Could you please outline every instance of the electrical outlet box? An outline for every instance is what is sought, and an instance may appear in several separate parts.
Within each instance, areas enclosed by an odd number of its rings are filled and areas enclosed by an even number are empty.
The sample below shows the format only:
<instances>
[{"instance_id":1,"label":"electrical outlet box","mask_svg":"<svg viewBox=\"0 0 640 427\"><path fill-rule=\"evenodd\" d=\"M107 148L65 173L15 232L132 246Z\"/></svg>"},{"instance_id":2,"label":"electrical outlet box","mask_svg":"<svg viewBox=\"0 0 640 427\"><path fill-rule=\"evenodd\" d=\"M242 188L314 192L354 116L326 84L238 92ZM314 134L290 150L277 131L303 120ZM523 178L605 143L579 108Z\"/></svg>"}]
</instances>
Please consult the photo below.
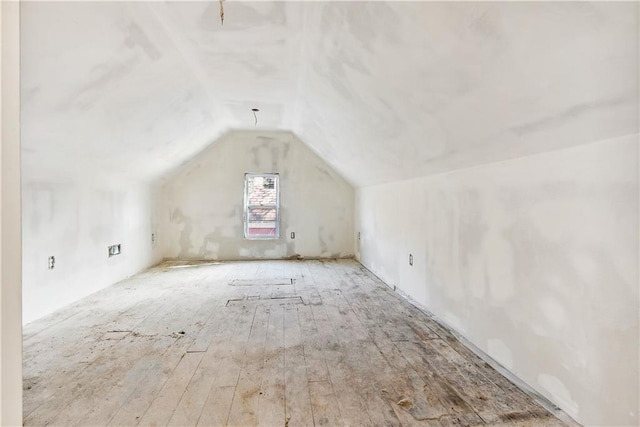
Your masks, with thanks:
<instances>
[{"instance_id":1,"label":"electrical outlet box","mask_svg":"<svg viewBox=\"0 0 640 427\"><path fill-rule=\"evenodd\" d=\"M55 265L55 258L54 256L50 256L48 259L48 269L50 270L54 269Z\"/></svg>"},{"instance_id":2,"label":"electrical outlet box","mask_svg":"<svg viewBox=\"0 0 640 427\"><path fill-rule=\"evenodd\" d=\"M117 255L119 255L121 252L121 244L115 244L117 245L112 245L108 247L108 256L111 257Z\"/></svg>"}]
</instances>

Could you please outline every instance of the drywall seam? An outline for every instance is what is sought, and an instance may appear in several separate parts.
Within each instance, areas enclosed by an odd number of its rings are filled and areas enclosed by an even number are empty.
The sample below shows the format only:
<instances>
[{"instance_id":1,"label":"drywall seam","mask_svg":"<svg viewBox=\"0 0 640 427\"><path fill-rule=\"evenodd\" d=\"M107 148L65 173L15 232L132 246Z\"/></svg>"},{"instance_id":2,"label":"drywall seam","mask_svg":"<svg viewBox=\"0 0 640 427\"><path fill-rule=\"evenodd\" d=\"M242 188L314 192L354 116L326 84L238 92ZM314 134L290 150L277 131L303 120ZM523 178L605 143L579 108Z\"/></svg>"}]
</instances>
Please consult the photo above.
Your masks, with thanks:
<instances>
[{"instance_id":1,"label":"drywall seam","mask_svg":"<svg viewBox=\"0 0 640 427\"><path fill-rule=\"evenodd\" d=\"M632 137L639 138L638 133L631 133L623 135L615 136L602 140L590 141L568 147L561 147L554 149L531 154L482 163L467 167L462 167L431 174L416 176L394 181L390 181L377 184L358 186L354 184L354 188L361 189L372 188L392 184L406 183L421 179L442 177L458 173L464 171L471 171L481 169L487 167L496 166L509 163L521 159L534 159L538 157L543 157L548 154L557 152L561 152L575 148L586 147L618 141L618 140Z\"/></svg>"},{"instance_id":2,"label":"drywall seam","mask_svg":"<svg viewBox=\"0 0 640 427\"><path fill-rule=\"evenodd\" d=\"M188 169L197 162L199 158L207 155L211 151L215 149L216 145L225 141L230 138L233 131L227 130L216 136L216 134L207 145L187 159L178 164L173 168L167 171L154 181L155 185L159 191L161 191L161 187Z\"/></svg>"},{"instance_id":3,"label":"drywall seam","mask_svg":"<svg viewBox=\"0 0 640 427\"><path fill-rule=\"evenodd\" d=\"M352 187L357 188L354 182L342 172L342 170L335 168L332 163L328 160L326 158L314 145L310 144L303 139L299 134L292 130L288 132L294 137L298 140L302 142L306 147L320 159L325 162L330 166L334 173L346 182Z\"/></svg>"},{"instance_id":4,"label":"drywall seam","mask_svg":"<svg viewBox=\"0 0 640 427\"><path fill-rule=\"evenodd\" d=\"M178 175L198 161L201 157L205 156L211 151L215 149L216 145L233 138L234 135L242 134L246 135L249 134L262 135L267 134L285 136L289 136L295 138L301 142L313 153L320 159L326 161L321 153L313 146L304 141L300 136L293 131L289 130L273 130L269 131L259 130L255 130L248 128L230 128L221 132L218 136L214 136L209 144L189 158L167 171L153 182L160 187ZM329 164L332 168L334 173L350 185L355 188L355 184L339 171L335 169Z\"/></svg>"}]
</instances>

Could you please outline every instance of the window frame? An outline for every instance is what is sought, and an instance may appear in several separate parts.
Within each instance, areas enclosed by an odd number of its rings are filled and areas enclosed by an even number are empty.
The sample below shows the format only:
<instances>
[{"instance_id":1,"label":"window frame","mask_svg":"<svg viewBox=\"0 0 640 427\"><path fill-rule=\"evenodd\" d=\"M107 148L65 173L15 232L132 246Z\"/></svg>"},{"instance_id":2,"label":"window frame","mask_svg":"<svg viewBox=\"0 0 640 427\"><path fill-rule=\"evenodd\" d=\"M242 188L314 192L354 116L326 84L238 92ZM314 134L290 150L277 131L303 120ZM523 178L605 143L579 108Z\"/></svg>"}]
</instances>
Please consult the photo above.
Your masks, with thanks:
<instances>
[{"instance_id":1,"label":"window frame","mask_svg":"<svg viewBox=\"0 0 640 427\"><path fill-rule=\"evenodd\" d=\"M244 198L243 221L244 239L249 240L276 240L280 238L280 192L279 173L245 173L244 182ZM258 235L249 235L249 211L255 208L274 208L276 213L275 226L275 235L266 235L262 236ZM249 205L249 180L256 177L269 178L273 179L275 191L276 191L276 201L275 205Z\"/></svg>"}]
</instances>

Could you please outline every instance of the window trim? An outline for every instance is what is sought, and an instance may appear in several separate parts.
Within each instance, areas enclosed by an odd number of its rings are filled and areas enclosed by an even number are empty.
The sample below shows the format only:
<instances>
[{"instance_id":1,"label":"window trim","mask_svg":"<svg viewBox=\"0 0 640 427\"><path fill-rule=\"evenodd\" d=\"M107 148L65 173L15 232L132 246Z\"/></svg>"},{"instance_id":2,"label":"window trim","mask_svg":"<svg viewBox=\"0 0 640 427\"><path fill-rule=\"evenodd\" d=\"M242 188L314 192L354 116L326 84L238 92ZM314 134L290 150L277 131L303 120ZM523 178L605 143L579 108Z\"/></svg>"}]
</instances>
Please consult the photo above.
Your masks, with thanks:
<instances>
[{"instance_id":1,"label":"window trim","mask_svg":"<svg viewBox=\"0 0 640 427\"><path fill-rule=\"evenodd\" d=\"M279 173L245 173L244 184L244 198L243 221L244 239L249 240L276 240L280 238L280 194ZM276 213L275 226L275 235L255 236L249 236L248 227L249 210L253 208L275 208ZM254 177L273 178L276 192L276 205L248 205L249 197L249 179Z\"/></svg>"}]
</instances>

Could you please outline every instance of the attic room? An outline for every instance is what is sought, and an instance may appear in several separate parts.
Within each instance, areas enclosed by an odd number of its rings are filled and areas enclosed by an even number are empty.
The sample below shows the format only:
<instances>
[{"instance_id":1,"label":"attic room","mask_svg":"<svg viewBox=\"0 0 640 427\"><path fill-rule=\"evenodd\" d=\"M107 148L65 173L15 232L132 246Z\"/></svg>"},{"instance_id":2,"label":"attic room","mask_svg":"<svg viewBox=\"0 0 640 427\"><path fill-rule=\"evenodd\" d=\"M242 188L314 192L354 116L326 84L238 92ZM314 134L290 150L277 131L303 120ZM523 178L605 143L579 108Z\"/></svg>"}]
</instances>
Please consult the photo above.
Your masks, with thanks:
<instances>
[{"instance_id":1,"label":"attic room","mask_svg":"<svg viewBox=\"0 0 640 427\"><path fill-rule=\"evenodd\" d=\"M115 2L2 1L1 6L2 139L0 145L0 426L158 426L336 426L640 426L640 189L639 185L640 87L640 3L634 2L222 1Z\"/></svg>"}]
</instances>

